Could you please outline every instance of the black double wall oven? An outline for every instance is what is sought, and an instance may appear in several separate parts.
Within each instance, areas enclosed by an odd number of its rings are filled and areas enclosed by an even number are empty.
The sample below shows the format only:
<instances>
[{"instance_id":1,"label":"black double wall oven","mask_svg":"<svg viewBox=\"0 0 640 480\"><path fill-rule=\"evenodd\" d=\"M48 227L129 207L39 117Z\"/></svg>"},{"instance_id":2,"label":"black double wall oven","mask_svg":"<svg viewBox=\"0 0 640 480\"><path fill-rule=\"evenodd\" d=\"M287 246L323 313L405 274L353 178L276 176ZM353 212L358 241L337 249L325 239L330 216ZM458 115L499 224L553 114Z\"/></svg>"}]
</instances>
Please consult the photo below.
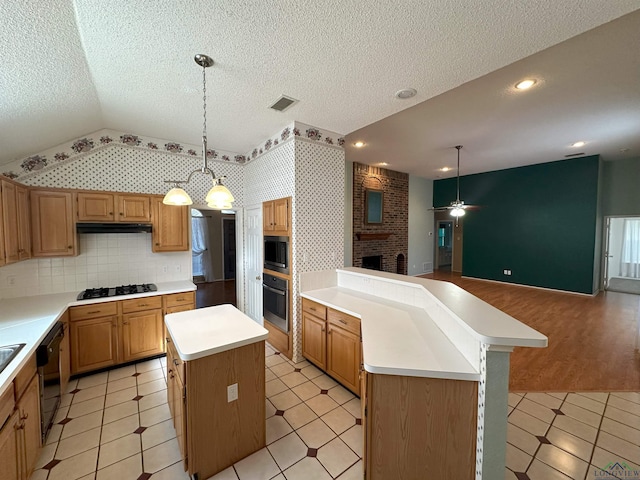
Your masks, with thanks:
<instances>
[{"instance_id":1,"label":"black double wall oven","mask_svg":"<svg viewBox=\"0 0 640 480\"><path fill-rule=\"evenodd\" d=\"M273 275L270 275L268 271L273 271L288 275L290 271L289 266L289 237L279 236L264 236L264 261L263 288L263 317L276 327L285 333L289 333L289 280Z\"/></svg>"}]
</instances>

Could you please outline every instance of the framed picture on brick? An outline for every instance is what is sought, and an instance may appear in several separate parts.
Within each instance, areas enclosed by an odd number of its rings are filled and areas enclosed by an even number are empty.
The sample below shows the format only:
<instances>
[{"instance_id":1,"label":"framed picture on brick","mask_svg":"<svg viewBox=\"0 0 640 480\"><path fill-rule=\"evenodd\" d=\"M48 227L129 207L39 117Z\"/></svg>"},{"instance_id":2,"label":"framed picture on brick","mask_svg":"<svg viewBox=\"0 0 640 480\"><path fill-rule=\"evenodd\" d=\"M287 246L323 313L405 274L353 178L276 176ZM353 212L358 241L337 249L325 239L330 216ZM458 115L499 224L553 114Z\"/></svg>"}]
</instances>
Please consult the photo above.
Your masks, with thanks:
<instances>
[{"instance_id":1,"label":"framed picture on brick","mask_svg":"<svg viewBox=\"0 0 640 480\"><path fill-rule=\"evenodd\" d=\"M381 190L367 189L365 193L365 223L370 224L383 224L383 218L384 192Z\"/></svg>"}]
</instances>

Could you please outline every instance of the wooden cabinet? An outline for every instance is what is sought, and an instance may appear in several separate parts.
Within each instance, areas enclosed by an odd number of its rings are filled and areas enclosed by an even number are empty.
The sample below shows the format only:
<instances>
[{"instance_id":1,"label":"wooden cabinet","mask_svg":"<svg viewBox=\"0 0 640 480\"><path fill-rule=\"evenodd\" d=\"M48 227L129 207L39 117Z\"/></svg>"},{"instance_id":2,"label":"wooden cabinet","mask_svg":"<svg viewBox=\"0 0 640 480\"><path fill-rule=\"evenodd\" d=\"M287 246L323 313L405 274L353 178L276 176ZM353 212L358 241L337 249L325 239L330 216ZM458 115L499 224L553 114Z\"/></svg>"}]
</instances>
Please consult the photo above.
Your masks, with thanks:
<instances>
[{"instance_id":1,"label":"wooden cabinet","mask_svg":"<svg viewBox=\"0 0 640 480\"><path fill-rule=\"evenodd\" d=\"M33 257L76 256L76 239L73 204L73 196L71 192L35 189L30 191L31 209L31 221Z\"/></svg>"},{"instance_id":2,"label":"wooden cabinet","mask_svg":"<svg viewBox=\"0 0 640 480\"><path fill-rule=\"evenodd\" d=\"M163 295L163 303L165 311L165 314L195 309L195 291L190 291L173 294Z\"/></svg>"},{"instance_id":3,"label":"wooden cabinet","mask_svg":"<svg viewBox=\"0 0 640 480\"><path fill-rule=\"evenodd\" d=\"M73 312L76 307L72 307L71 322L71 370L72 374L90 371L118 364L118 337L117 333L118 319L117 315L79 320L74 320Z\"/></svg>"},{"instance_id":4,"label":"wooden cabinet","mask_svg":"<svg viewBox=\"0 0 640 480\"><path fill-rule=\"evenodd\" d=\"M273 235L281 235L286 236L290 235L291 225L291 219L290 208L291 198L288 197L263 203L263 230L266 234Z\"/></svg>"},{"instance_id":5,"label":"wooden cabinet","mask_svg":"<svg viewBox=\"0 0 640 480\"><path fill-rule=\"evenodd\" d=\"M71 366L71 348L70 339L69 316L68 311L65 311L60 320L63 324L63 338L60 344L59 351L59 363L60 375L61 391L65 392L70 378Z\"/></svg>"},{"instance_id":6,"label":"wooden cabinet","mask_svg":"<svg viewBox=\"0 0 640 480\"><path fill-rule=\"evenodd\" d=\"M122 318L122 336L123 356L121 360L126 362L164 353L164 330L162 310L158 309L147 310L131 313L123 313Z\"/></svg>"},{"instance_id":7,"label":"wooden cabinet","mask_svg":"<svg viewBox=\"0 0 640 480\"><path fill-rule=\"evenodd\" d=\"M187 206L169 206L162 203L163 196L154 196L152 199L151 216L153 228L152 235L152 252L161 252L184 251L189 250L189 211Z\"/></svg>"},{"instance_id":8,"label":"wooden cabinet","mask_svg":"<svg viewBox=\"0 0 640 480\"><path fill-rule=\"evenodd\" d=\"M20 478L26 480L28 479L33 471L35 463L39 456L41 443L40 412L39 380L37 375L33 375L27 389L17 403L18 418L20 423L17 429L17 441L18 449Z\"/></svg>"},{"instance_id":9,"label":"wooden cabinet","mask_svg":"<svg viewBox=\"0 0 640 480\"><path fill-rule=\"evenodd\" d=\"M78 221L89 222L140 222L145 223L151 221L150 210L150 197L146 195L94 192L77 192L77 215Z\"/></svg>"},{"instance_id":10,"label":"wooden cabinet","mask_svg":"<svg viewBox=\"0 0 640 480\"><path fill-rule=\"evenodd\" d=\"M18 437L18 428L20 424L19 412L15 411L4 424L0 429L0 478L3 480L22 480L19 475L18 448L17 435Z\"/></svg>"},{"instance_id":11,"label":"wooden cabinet","mask_svg":"<svg viewBox=\"0 0 640 480\"><path fill-rule=\"evenodd\" d=\"M361 344L360 331L360 320L356 318L307 299L302 298L302 316L303 328L302 351L304 357L326 372L356 394L360 395Z\"/></svg>"},{"instance_id":12,"label":"wooden cabinet","mask_svg":"<svg viewBox=\"0 0 640 480\"><path fill-rule=\"evenodd\" d=\"M183 461L183 466L184 470L188 470L188 458L186 440L186 393L183 380L184 374L180 375L176 364L180 365L182 364L171 342L167 343L167 398L171 415L176 433L176 437Z\"/></svg>"},{"instance_id":13,"label":"wooden cabinet","mask_svg":"<svg viewBox=\"0 0 640 480\"><path fill-rule=\"evenodd\" d=\"M0 215L2 218L2 234L0 234L0 239L4 244L4 263L9 264L19 261L19 239L18 214L16 188L16 184L5 180L0 180L0 186L1 200Z\"/></svg>"},{"instance_id":14,"label":"wooden cabinet","mask_svg":"<svg viewBox=\"0 0 640 480\"><path fill-rule=\"evenodd\" d=\"M18 248L19 260L25 260L31 258L32 254L31 250L31 219L29 193L28 187L18 186L16 188L17 213L18 235Z\"/></svg>"}]
</instances>

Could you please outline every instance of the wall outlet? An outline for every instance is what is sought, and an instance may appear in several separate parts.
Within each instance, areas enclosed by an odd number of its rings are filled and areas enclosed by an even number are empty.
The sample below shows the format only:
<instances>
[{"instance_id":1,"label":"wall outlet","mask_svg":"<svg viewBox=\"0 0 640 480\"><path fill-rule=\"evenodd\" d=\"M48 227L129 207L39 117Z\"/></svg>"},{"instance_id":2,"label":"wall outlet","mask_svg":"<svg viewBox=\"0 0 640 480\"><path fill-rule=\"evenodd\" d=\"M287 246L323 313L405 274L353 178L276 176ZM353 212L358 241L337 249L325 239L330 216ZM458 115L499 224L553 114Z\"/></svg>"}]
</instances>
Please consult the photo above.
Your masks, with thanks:
<instances>
[{"instance_id":1,"label":"wall outlet","mask_svg":"<svg viewBox=\"0 0 640 480\"><path fill-rule=\"evenodd\" d=\"M175 271L176 273L180 273L181 271L181 264L180 266L179 264L175 266Z\"/></svg>"},{"instance_id":2,"label":"wall outlet","mask_svg":"<svg viewBox=\"0 0 640 480\"><path fill-rule=\"evenodd\" d=\"M227 395L228 403L229 403L238 399L238 385L236 382L235 384L229 385L227 388Z\"/></svg>"},{"instance_id":3,"label":"wall outlet","mask_svg":"<svg viewBox=\"0 0 640 480\"><path fill-rule=\"evenodd\" d=\"M15 275L9 275L8 277L7 275L6 281L8 286L14 286L16 283L16 279Z\"/></svg>"},{"instance_id":4,"label":"wall outlet","mask_svg":"<svg viewBox=\"0 0 640 480\"><path fill-rule=\"evenodd\" d=\"M510 276L512 275L512 271L509 269L504 269L503 272L504 275Z\"/></svg>"},{"instance_id":5,"label":"wall outlet","mask_svg":"<svg viewBox=\"0 0 640 480\"><path fill-rule=\"evenodd\" d=\"M170 268L166 265L165 264L162 268L163 273L168 273L169 269Z\"/></svg>"}]
</instances>

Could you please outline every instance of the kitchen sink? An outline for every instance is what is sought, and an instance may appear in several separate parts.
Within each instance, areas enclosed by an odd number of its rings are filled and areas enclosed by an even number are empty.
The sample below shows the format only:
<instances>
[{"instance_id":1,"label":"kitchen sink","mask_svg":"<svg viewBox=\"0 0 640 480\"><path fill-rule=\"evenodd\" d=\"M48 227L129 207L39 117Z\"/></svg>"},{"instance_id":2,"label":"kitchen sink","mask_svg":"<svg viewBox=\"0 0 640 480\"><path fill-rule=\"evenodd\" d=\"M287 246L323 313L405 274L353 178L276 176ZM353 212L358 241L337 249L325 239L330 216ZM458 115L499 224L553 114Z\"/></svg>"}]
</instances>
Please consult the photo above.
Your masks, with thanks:
<instances>
[{"instance_id":1,"label":"kitchen sink","mask_svg":"<svg viewBox=\"0 0 640 480\"><path fill-rule=\"evenodd\" d=\"M14 345L0 346L0 374L5 368L18 353L26 344L16 344Z\"/></svg>"}]
</instances>

